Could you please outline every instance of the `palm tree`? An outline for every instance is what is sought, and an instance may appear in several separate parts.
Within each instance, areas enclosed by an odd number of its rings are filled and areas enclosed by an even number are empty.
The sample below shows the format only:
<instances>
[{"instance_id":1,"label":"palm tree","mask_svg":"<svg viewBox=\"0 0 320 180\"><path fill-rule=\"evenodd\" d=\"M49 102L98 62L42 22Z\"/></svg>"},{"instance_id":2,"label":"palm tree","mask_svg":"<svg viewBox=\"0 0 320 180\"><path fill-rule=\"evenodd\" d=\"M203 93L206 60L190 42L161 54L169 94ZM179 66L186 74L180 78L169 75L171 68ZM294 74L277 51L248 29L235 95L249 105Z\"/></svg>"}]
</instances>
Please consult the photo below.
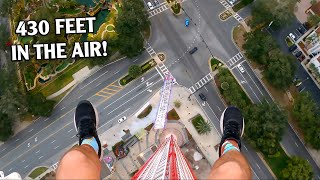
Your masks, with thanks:
<instances>
[{"instance_id":1,"label":"palm tree","mask_svg":"<svg viewBox=\"0 0 320 180\"><path fill-rule=\"evenodd\" d=\"M200 120L196 126L197 129L200 135L205 134L207 135L210 131L211 132L212 127L210 123L208 121L202 120L201 122Z\"/></svg>"}]
</instances>

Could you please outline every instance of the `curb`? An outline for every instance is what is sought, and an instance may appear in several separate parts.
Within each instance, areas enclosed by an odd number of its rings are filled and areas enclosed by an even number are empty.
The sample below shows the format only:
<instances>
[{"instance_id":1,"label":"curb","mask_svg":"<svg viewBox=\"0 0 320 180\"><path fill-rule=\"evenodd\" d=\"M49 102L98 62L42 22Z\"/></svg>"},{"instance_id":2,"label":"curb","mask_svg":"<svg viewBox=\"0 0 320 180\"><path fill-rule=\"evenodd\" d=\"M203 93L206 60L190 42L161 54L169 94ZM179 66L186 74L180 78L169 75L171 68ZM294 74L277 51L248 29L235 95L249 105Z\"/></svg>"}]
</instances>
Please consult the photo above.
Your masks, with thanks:
<instances>
[{"instance_id":1,"label":"curb","mask_svg":"<svg viewBox=\"0 0 320 180\"><path fill-rule=\"evenodd\" d=\"M275 175L267 163L264 159L262 154L260 152L256 152L259 157L264 164L265 166L273 177L275 179L277 179L276 175Z\"/></svg>"}]
</instances>

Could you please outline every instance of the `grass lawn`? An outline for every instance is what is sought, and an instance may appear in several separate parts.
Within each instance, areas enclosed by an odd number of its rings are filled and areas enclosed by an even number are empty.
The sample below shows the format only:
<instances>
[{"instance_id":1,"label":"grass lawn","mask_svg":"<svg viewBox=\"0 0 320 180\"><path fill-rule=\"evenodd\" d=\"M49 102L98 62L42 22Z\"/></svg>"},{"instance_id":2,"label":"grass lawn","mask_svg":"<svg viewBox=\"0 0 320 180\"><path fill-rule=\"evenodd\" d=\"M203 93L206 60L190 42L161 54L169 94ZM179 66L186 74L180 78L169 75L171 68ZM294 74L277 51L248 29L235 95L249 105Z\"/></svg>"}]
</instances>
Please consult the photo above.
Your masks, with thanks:
<instances>
[{"instance_id":1,"label":"grass lawn","mask_svg":"<svg viewBox=\"0 0 320 180\"><path fill-rule=\"evenodd\" d=\"M71 87L67 90L58 96L52 99L53 100L57 103L73 88L73 86Z\"/></svg>"},{"instance_id":2,"label":"grass lawn","mask_svg":"<svg viewBox=\"0 0 320 180\"><path fill-rule=\"evenodd\" d=\"M239 10L253 2L255 0L242 0L234 6L232 8L235 12L239 11Z\"/></svg>"},{"instance_id":3,"label":"grass lawn","mask_svg":"<svg viewBox=\"0 0 320 180\"><path fill-rule=\"evenodd\" d=\"M281 177L281 171L286 167L287 163L287 162L290 158L286 155L282 148L280 146L279 151L279 153L273 157L264 156L264 158L272 170L273 172L278 178Z\"/></svg>"},{"instance_id":4,"label":"grass lawn","mask_svg":"<svg viewBox=\"0 0 320 180\"><path fill-rule=\"evenodd\" d=\"M150 105L144 109L137 117L140 119L141 119L147 116L152 110L152 106Z\"/></svg>"},{"instance_id":5,"label":"grass lawn","mask_svg":"<svg viewBox=\"0 0 320 180\"><path fill-rule=\"evenodd\" d=\"M216 70L218 67L220 63L220 66L222 66L222 64L219 60L215 58L211 58L211 61L210 62L212 71Z\"/></svg>"},{"instance_id":6,"label":"grass lawn","mask_svg":"<svg viewBox=\"0 0 320 180\"><path fill-rule=\"evenodd\" d=\"M24 74L26 82L27 84L28 82L28 87L32 87L34 84L34 80L37 74L35 70L33 65L31 64L32 65L28 65L24 70Z\"/></svg>"},{"instance_id":7,"label":"grass lawn","mask_svg":"<svg viewBox=\"0 0 320 180\"><path fill-rule=\"evenodd\" d=\"M192 118L192 123L194 127L197 131L200 135L200 131L197 127L198 124L202 122L206 122L205 121L201 115L196 116L193 120Z\"/></svg>"},{"instance_id":8,"label":"grass lawn","mask_svg":"<svg viewBox=\"0 0 320 180\"><path fill-rule=\"evenodd\" d=\"M245 42L244 34L247 32L245 31L244 27L240 24L238 25L234 28L232 34L233 32L233 38L238 47L242 50L240 51L243 51L243 48L242 47Z\"/></svg>"},{"instance_id":9,"label":"grass lawn","mask_svg":"<svg viewBox=\"0 0 320 180\"><path fill-rule=\"evenodd\" d=\"M69 63L68 61L63 61L56 69L56 71L60 71L64 69Z\"/></svg>"},{"instance_id":10,"label":"grass lawn","mask_svg":"<svg viewBox=\"0 0 320 180\"><path fill-rule=\"evenodd\" d=\"M178 114L177 113L174 108L168 112L167 115L167 120L179 120L180 118Z\"/></svg>"},{"instance_id":11,"label":"grass lawn","mask_svg":"<svg viewBox=\"0 0 320 180\"><path fill-rule=\"evenodd\" d=\"M41 92L46 97L58 91L68 84L72 82L74 80L72 76L75 73L86 66L89 66L89 69L93 68L90 65L90 60L79 60L76 62L61 73L54 77L53 78L53 79L43 86L39 86L41 87L39 89L34 91L35 92Z\"/></svg>"},{"instance_id":12,"label":"grass lawn","mask_svg":"<svg viewBox=\"0 0 320 180\"><path fill-rule=\"evenodd\" d=\"M49 168L46 167L39 167L34 170L32 172L29 176L30 178L34 179L43 173Z\"/></svg>"}]
</instances>

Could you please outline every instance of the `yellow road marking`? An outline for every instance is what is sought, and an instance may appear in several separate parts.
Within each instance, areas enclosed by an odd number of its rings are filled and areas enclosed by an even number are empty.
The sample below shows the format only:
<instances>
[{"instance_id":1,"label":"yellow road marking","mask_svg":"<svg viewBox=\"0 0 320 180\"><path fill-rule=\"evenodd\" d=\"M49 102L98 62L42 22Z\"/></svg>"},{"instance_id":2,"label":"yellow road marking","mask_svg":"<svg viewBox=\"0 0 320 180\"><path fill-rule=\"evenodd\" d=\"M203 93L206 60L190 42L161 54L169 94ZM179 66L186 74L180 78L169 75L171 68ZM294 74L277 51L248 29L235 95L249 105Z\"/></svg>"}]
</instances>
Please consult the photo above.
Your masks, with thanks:
<instances>
[{"instance_id":1,"label":"yellow road marking","mask_svg":"<svg viewBox=\"0 0 320 180\"><path fill-rule=\"evenodd\" d=\"M112 95L116 93L111 92L113 93L108 92L103 89L103 90L100 91L100 92Z\"/></svg>"},{"instance_id":2,"label":"yellow road marking","mask_svg":"<svg viewBox=\"0 0 320 180\"><path fill-rule=\"evenodd\" d=\"M110 88L107 88L110 86L106 87L102 90L108 89L107 90L118 92L116 91L120 91L119 90L115 90Z\"/></svg>"},{"instance_id":3,"label":"yellow road marking","mask_svg":"<svg viewBox=\"0 0 320 180\"><path fill-rule=\"evenodd\" d=\"M97 93L94 95L100 96L106 98L107 97L108 99L109 96L98 94L101 92Z\"/></svg>"},{"instance_id":4,"label":"yellow road marking","mask_svg":"<svg viewBox=\"0 0 320 180\"><path fill-rule=\"evenodd\" d=\"M113 86L118 88L123 89L123 87L116 85L112 84L109 86Z\"/></svg>"}]
</instances>

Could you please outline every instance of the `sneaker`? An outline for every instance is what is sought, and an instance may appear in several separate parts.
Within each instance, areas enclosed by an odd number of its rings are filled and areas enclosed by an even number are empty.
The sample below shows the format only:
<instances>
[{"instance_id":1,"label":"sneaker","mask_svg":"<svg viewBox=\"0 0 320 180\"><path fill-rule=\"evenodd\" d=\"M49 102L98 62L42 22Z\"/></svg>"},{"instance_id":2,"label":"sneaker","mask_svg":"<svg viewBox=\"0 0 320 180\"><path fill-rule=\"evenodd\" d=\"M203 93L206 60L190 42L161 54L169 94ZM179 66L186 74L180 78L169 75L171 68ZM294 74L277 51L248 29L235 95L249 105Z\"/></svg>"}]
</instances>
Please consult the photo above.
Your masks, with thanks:
<instances>
[{"instance_id":1,"label":"sneaker","mask_svg":"<svg viewBox=\"0 0 320 180\"><path fill-rule=\"evenodd\" d=\"M83 100L78 103L78 104L75 111L74 118L74 122L75 128L78 132L77 137L79 137L79 145L81 145L83 140L89 138L94 137L96 140L98 144L99 148L98 155L101 160L102 155L101 150L101 144L97 133L97 129L99 122L98 114L96 110L92 104L88 101L87 100Z\"/></svg>"},{"instance_id":2,"label":"sneaker","mask_svg":"<svg viewBox=\"0 0 320 180\"><path fill-rule=\"evenodd\" d=\"M237 141L240 150L241 148L241 143L240 136L241 138L244 132L244 119L242 115L240 110L236 107L232 106L229 107L227 107L222 114L220 120L220 128L223 135L220 143L219 152L219 157L221 156L221 152L220 149L223 143L227 140L233 140Z\"/></svg>"}]
</instances>

